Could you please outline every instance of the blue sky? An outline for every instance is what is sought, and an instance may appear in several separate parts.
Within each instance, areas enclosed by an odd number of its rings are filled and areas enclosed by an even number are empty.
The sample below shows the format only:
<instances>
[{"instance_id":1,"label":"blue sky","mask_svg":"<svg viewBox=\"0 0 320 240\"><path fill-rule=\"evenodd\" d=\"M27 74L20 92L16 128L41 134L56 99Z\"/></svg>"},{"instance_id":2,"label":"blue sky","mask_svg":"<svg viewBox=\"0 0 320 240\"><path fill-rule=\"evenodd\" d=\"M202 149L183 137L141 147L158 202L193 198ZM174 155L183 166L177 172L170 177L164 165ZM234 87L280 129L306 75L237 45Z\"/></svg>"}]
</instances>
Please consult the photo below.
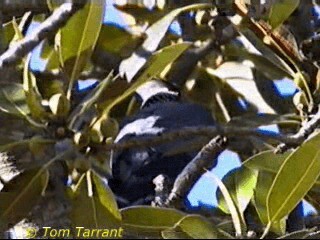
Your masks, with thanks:
<instances>
[{"instance_id":1,"label":"blue sky","mask_svg":"<svg viewBox=\"0 0 320 240\"><path fill-rule=\"evenodd\" d=\"M190 193L188 197L189 200L193 206L197 206L201 203L213 206L217 204L216 196L215 191L216 193L217 186L211 178L204 176L198 181L193 189ZM234 153L226 149L219 157L217 166L211 172L220 178L221 178L227 173L231 170L241 165L238 156ZM105 24L115 25L123 28L127 27L126 21L112 5L112 0L107 0L107 8L105 18ZM279 92L284 96L289 96L296 92L296 88L294 85L292 80L285 79L275 81L275 84ZM40 48L41 47L37 47L34 52L31 64L32 69L37 69L41 70L44 69L44 62L39 58ZM180 26L176 21L170 26L170 31L175 33L179 35L181 32ZM268 131L277 132L278 130L277 126L273 125L274 126L265 126L263 129ZM80 88L84 88L95 81L90 81L80 83ZM305 209L306 213L313 209L309 206L306 206ZM34 24L29 30L30 33L38 24Z\"/></svg>"}]
</instances>

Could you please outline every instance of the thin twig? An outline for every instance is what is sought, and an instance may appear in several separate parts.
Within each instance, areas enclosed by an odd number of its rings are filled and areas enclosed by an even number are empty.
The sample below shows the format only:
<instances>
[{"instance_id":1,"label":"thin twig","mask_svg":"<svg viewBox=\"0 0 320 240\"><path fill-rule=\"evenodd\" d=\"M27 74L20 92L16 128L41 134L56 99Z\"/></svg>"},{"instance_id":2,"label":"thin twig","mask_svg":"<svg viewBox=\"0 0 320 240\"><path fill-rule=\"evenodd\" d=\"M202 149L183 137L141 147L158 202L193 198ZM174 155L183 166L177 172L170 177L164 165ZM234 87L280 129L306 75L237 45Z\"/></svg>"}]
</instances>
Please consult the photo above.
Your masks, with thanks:
<instances>
[{"instance_id":1,"label":"thin twig","mask_svg":"<svg viewBox=\"0 0 320 240\"><path fill-rule=\"evenodd\" d=\"M65 25L65 24L76 11L83 6L79 4L66 3L61 5L58 9L54 11L52 15L48 18L36 29L28 36L23 39L15 44L0 56L0 71L6 67L15 64L25 56L37 46L43 40L49 36L56 33L59 29Z\"/></svg>"},{"instance_id":2,"label":"thin twig","mask_svg":"<svg viewBox=\"0 0 320 240\"><path fill-rule=\"evenodd\" d=\"M291 141L289 142L287 142L283 141L277 148L277 152L284 152L288 150L289 148L296 147L302 144L315 130L320 124L320 105L318 108L318 112L314 115L313 115L311 119L305 123L303 125L298 132L294 135L290 137Z\"/></svg>"}]
</instances>

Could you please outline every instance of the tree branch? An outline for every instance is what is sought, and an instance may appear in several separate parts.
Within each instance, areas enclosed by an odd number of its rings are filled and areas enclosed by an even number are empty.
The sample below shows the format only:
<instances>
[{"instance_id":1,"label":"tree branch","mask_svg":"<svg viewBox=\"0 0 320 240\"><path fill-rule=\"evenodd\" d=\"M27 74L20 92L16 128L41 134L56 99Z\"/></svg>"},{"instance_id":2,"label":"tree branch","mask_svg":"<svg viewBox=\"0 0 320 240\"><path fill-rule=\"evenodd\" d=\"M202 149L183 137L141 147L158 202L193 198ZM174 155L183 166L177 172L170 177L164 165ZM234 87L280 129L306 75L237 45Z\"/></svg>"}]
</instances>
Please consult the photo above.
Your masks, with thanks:
<instances>
[{"instance_id":1,"label":"tree branch","mask_svg":"<svg viewBox=\"0 0 320 240\"><path fill-rule=\"evenodd\" d=\"M185 199L187 195L193 187L199 178L205 173L206 169L212 168L216 163L217 157L225 150L226 146L226 139L219 136L212 140L205 146L201 150L196 156L183 170L178 176L176 180L169 196L166 202L166 206L179 208L183 207L183 199Z\"/></svg>"},{"instance_id":2,"label":"tree branch","mask_svg":"<svg viewBox=\"0 0 320 240\"><path fill-rule=\"evenodd\" d=\"M104 145L102 146L106 150L121 150L135 147L139 148L155 146L169 141L175 141L178 139L187 139L191 137L197 136L201 136L208 137L209 140L218 135L229 137L246 136L257 137L266 140L273 140L290 145L290 146L299 144L301 140L294 137L296 135L284 135L280 133L274 133L267 131L246 127L230 126L219 126L217 127L188 127L181 129L163 133L157 136L149 136L144 138L134 139L127 140L122 142Z\"/></svg>"},{"instance_id":3,"label":"tree branch","mask_svg":"<svg viewBox=\"0 0 320 240\"><path fill-rule=\"evenodd\" d=\"M16 63L31 51L46 38L51 35L56 33L59 29L65 25L65 24L75 12L84 5L76 4L64 3L48 18L36 29L28 36L11 47L5 52L0 56L0 73L4 68Z\"/></svg>"},{"instance_id":4,"label":"tree branch","mask_svg":"<svg viewBox=\"0 0 320 240\"><path fill-rule=\"evenodd\" d=\"M34 13L48 13L49 11L47 4L47 1L41 0L22 0L24 1L18 0L1 0L0 6L6 21L10 20L13 16L20 16L29 11L31 11Z\"/></svg>"}]
</instances>

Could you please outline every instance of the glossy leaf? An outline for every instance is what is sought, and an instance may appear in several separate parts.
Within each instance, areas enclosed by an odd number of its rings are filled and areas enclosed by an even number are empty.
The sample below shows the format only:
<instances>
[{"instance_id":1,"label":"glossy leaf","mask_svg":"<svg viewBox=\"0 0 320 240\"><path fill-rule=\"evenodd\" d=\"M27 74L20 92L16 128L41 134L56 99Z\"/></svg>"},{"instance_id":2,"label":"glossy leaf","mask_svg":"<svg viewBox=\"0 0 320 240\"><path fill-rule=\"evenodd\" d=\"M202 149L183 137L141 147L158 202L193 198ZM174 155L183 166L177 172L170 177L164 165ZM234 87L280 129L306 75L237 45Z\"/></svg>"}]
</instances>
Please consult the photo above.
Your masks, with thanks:
<instances>
[{"instance_id":1,"label":"glossy leaf","mask_svg":"<svg viewBox=\"0 0 320 240\"><path fill-rule=\"evenodd\" d=\"M110 110L115 106L131 95L140 86L147 81L160 74L166 66L170 64L176 60L184 51L190 47L190 43L182 43L180 44L172 45L164 48L154 54L150 60L149 65L144 71L138 79L132 84L130 88L126 90L123 94L119 96L111 102L107 102L107 104L104 108L102 115L102 118L109 115Z\"/></svg>"},{"instance_id":2,"label":"glossy leaf","mask_svg":"<svg viewBox=\"0 0 320 240\"><path fill-rule=\"evenodd\" d=\"M87 95L78 105L71 113L69 117L68 118L68 125L69 129L75 131L73 132L79 131L83 124L87 120L88 116L92 115L95 111L94 110L94 106L98 101L105 93L105 91L111 83L113 79L112 72L104 79L104 80L100 82L98 86L97 86L89 93Z\"/></svg>"},{"instance_id":3,"label":"glossy leaf","mask_svg":"<svg viewBox=\"0 0 320 240\"><path fill-rule=\"evenodd\" d=\"M257 154L251 157L242 163L242 165L248 168L257 170L261 171L265 171L267 172L276 174L279 170L281 166L284 162L286 158L290 155L290 151L283 154L275 154L274 151L265 151Z\"/></svg>"},{"instance_id":4,"label":"glossy leaf","mask_svg":"<svg viewBox=\"0 0 320 240\"><path fill-rule=\"evenodd\" d=\"M70 213L70 217L72 221L72 225L75 227L81 226L87 228L109 228L119 226L119 213L117 213L117 210L114 205L114 200L109 193L104 193L99 182L99 180L95 181L91 176L92 172L88 172L85 174L83 174L79 181L78 186L75 190L68 189L68 195L71 202L72 210ZM98 189L96 186L97 181L98 183Z\"/></svg>"},{"instance_id":5,"label":"glossy leaf","mask_svg":"<svg viewBox=\"0 0 320 240\"><path fill-rule=\"evenodd\" d=\"M41 193L43 189L42 180L42 170L37 169L35 170L31 170L20 174L14 178L4 186L0 193L0 223L0 231L4 227L8 226L9 223L12 224L16 223L25 218L35 205L41 196Z\"/></svg>"},{"instance_id":6,"label":"glossy leaf","mask_svg":"<svg viewBox=\"0 0 320 240\"><path fill-rule=\"evenodd\" d=\"M13 38L10 44L13 44L23 39L24 37L22 33L22 31L21 27L20 27L15 19L12 20L13 28L15 33ZM26 13L25 16L27 15Z\"/></svg>"},{"instance_id":7,"label":"glossy leaf","mask_svg":"<svg viewBox=\"0 0 320 240\"><path fill-rule=\"evenodd\" d=\"M245 58L253 62L256 68L260 71L264 73L270 79L280 79L284 77L289 77L290 75L285 71L284 71L282 67L269 60L266 56L257 54L251 53L247 50L242 48L233 46L231 45L227 45L225 51L224 51L226 55L231 56L237 56L243 58Z\"/></svg>"},{"instance_id":8,"label":"glossy leaf","mask_svg":"<svg viewBox=\"0 0 320 240\"><path fill-rule=\"evenodd\" d=\"M139 49L135 52L134 52L132 56L122 62L119 69L121 75L126 76L127 81L131 82L138 72L146 63L153 52L156 51L161 41L165 35L169 27L175 18L184 11L188 11L201 9L213 7L208 4L194 4L188 6L176 9L171 12L148 28L146 32L147 38Z\"/></svg>"},{"instance_id":9,"label":"glossy leaf","mask_svg":"<svg viewBox=\"0 0 320 240\"><path fill-rule=\"evenodd\" d=\"M60 117L64 117L68 115L70 108L70 103L69 101L64 94L58 93L57 93L50 98L49 102L49 106L51 110L54 115Z\"/></svg>"},{"instance_id":10,"label":"glossy leaf","mask_svg":"<svg viewBox=\"0 0 320 240\"><path fill-rule=\"evenodd\" d=\"M262 55L263 56L276 66L286 72L291 76L293 77L295 76L295 72L296 70L291 66L283 59L281 58L267 46L266 45L263 41L263 40L257 37L254 32L249 29L245 25L243 26L239 26L238 29L247 39L250 43L254 45L254 46Z\"/></svg>"},{"instance_id":11,"label":"glossy leaf","mask_svg":"<svg viewBox=\"0 0 320 240\"><path fill-rule=\"evenodd\" d=\"M236 169L226 175L222 180L232 198L233 201L237 207L238 210L243 214L253 196L257 181L258 176L258 172L245 167L240 168ZM217 193L218 205L220 209L230 215L230 211L220 190L218 190Z\"/></svg>"},{"instance_id":12,"label":"glossy leaf","mask_svg":"<svg viewBox=\"0 0 320 240\"><path fill-rule=\"evenodd\" d=\"M225 200L227 206L230 212L235 230L237 236L241 236L242 235L241 216L239 213L235 203L234 203L230 193L222 181L217 177L211 173L207 172L208 176L214 180L221 192Z\"/></svg>"},{"instance_id":13,"label":"glossy leaf","mask_svg":"<svg viewBox=\"0 0 320 240\"><path fill-rule=\"evenodd\" d=\"M144 35L135 35L125 30L115 26L103 25L99 37L97 44L97 49L113 53L118 54L122 57L128 57L144 39Z\"/></svg>"},{"instance_id":14,"label":"glossy leaf","mask_svg":"<svg viewBox=\"0 0 320 240\"><path fill-rule=\"evenodd\" d=\"M267 206L269 222L273 222L279 220L289 214L307 193L316 181L320 174L320 151L319 147L320 141L320 134L318 134L306 142L291 154L289 156L281 167L274 180L268 194L267 201Z\"/></svg>"},{"instance_id":15,"label":"glossy leaf","mask_svg":"<svg viewBox=\"0 0 320 240\"><path fill-rule=\"evenodd\" d=\"M85 67L90 57L98 39L102 23L106 1L102 0L89 0L85 7L77 12L61 30L58 38L59 40L60 57L61 63L69 79L69 85L67 97L70 98L71 91L74 82Z\"/></svg>"},{"instance_id":16,"label":"glossy leaf","mask_svg":"<svg viewBox=\"0 0 320 240\"><path fill-rule=\"evenodd\" d=\"M275 177L275 174L264 171L260 171L258 175L258 178L254 195L254 203L257 212L261 221L264 225L267 225L269 221L268 222L267 200L268 193ZM273 222L270 227L270 230L276 233L280 234L284 234L285 232L286 223L285 220L281 219L280 221Z\"/></svg>"},{"instance_id":17,"label":"glossy leaf","mask_svg":"<svg viewBox=\"0 0 320 240\"><path fill-rule=\"evenodd\" d=\"M15 34L14 28L13 25L13 21L11 21L9 22L4 24L3 27L3 35L4 47L8 47Z\"/></svg>"},{"instance_id":18,"label":"glossy leaf","mask_svg":"<svg viewBox=\"0 0 320 240\"><path fill-rule=\"evenodd\" d=\"M57 50L55 49L53 45L51 45L48 41L44 41L41 46L41 51L40 56L43 61L44 61L45 67L44 67L46 71L51 71L59 68L60 64L59 58L59 54Z\"/></svg>"},{"instance_id":19,"label":"glossy leaf","mask_svg":"<svg viewBox=\"0 0 320 240\"><path fill-rule=\"evenodd\" d=\"M181 238L184 234L186 238L199 239L217 239L218 231L210 222L203 217L195 215L188 215L179 221L173 228L165 230L162 232L162 236L167 239L172 239Z\"/></svg>"},{"instance_id":20,"label":"glossy leaf","mask_svg":"<svg viewBox=\"0 0 320 240\"><path fill-rule=\"evenodd\" d=\"M39 120L43 120L48 114L47 114L45 109L42 105L42 97L38 89L37 82L36 78L35 77L32 73L29 68L29 64L31 59L31 56L29 56L26 62L24 67L23 80L23 87L25 92L27 104L28 104L31 114L35 119Z\"/></svg>"},{"instance_id":21,"label":"glossy leaf","mask_svg":"<svg viewBox=\"0 0 320 240\"><path fill-rule=\"evenodd\" d=\"M254 80L252 69L250 66L247 66L238 62L231 61L229 62L225 62L218 67L217 69L213 70L208 70L210 74L214 75L221 79L224 79L226 83L235 91L241 95L245 97L245 100L257 108L259 112L264 113L273 114L276 112L266 102L262 96Z\"/></svg>"},{"instance_id":22,"label":"glossy leaf","mask_svg":"<svg viewBox=\"0 0 320 240\"><path fill-rule=\"evenodd\" d=\"M18 116L23 117L28 114L30 113L29 109L27 105L26 96L22 85L21 84L11 83L0 83L0 110L6 113L12 114Z\"/></svg>"},{"instance_id":23,"label":"glossy leaf","mask_svg":"<svg viewBox=\"0 0 320 240\"><path fill-rule=\"evenodd\" d=\"M269 23L273 29L277 28L280 25L291 15L298 6L300 2L300 0L280 0L274 2L270 10L269 19L268 18Z\"/></svg>"},{"instance_id":24,"label":"glossy leaf","mask_svg":"<svg viewBox=\"0 0 320 240\"><path fill-rule=\"evenodd\" d=\"M138 234L140 236L157 237L157 238L161 237L161 232L166 229L171 228L183 218L185 214L179 211L174 209L164 208L157 208L146 206L142 206L138 207L132 207L121 210L123 226L126 232Z\"/></svg>"},{"instance_id":25,"label":"glossy leaf","mask_svg":"<svg viewBox=\"0 0 320 240\"><path fill-rule=\"evenodd\" d=\"M275 154L274 151L265 151L257 154L251 157L242 163L242 165L254 170L264 171L269 173L273 173L276 174L280 169L280 168L291 152L287 151L286 153L280 154ZM320 180L318 179L315 184L318 186L320 185Z\"/></svg>"},{"instance_id":26,"label":"glossy leaf","mask_svg":"<svg viewBox=\"0 0 320 240\"><path fill-rule=\"evenodd\" d=\"M122 220L120 219L122 218L120 213L115 199L113 194L111 190L106 183L103 183L103 180L97 175L93 173L93 180L94 186L96 190L97 194L101 204L118 220Z\"/></svg>"}]
</instances>

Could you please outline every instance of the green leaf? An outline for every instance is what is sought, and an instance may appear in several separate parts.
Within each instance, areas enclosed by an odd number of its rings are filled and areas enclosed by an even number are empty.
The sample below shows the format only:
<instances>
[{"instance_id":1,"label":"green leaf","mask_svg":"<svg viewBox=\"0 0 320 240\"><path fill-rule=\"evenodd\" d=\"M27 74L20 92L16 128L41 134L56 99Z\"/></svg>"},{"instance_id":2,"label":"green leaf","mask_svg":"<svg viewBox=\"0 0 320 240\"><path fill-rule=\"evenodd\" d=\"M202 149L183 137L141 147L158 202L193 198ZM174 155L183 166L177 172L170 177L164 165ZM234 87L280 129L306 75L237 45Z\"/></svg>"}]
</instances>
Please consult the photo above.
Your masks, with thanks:
<instances>
[{"instance_id":1,"label":"green leaf","mask_svg":"<svg viewBox=\"0 0 320 240\"><path fill-rule=\"evenodd\" d=\"M237 236L241 236L242 235L241 216L239 213L237 208L228 190L222 181L212 173L208 172L208 176L213 179L218 186L225 200L226 204L229 209L232 219L235 230Z\"/></svg>"},{"instance_id":2,"label":"green leaf","mask_svg":"<svg viewBox=\"0 0 320 240\"><path fill-rule=\"evenodd\" d=\"M232 171L225 176L222 180L224 184L227 188L231 196L233 201L237 207L241 214L243 214L253 196L257 181L258 176L258 172L245 167L241 167ZM226 203L222 193L220 189L217 192L218 205L221 210L230 215L230 211Z\"/></svg>"},{"instance_id":3,"label":"green leaf","mask_svg":"<svg viewBox=\"0 0 320 240\"><path fill-rule=\"evenodd\" d=\"M116 26L104 25L102 25L102 27L100 35L97 44L97 49L109 52L116 54L119 54L122 58L124 54L125 55L129 56L128 53L131 54L143 40L143 35L136 35L132 34L129 32Z\"/></svg>"},{"instance_id":4,"label":"green leaf","mask_svg":"<svg viewBox=\"0 0 320 240\"><path fill-rule=\"evenodd\" d=\"M288 152L287 152L283 154L275 154L273 150L269 150L267 151L261 152L251 157L242 163L242 165L246 167L254 170L265 171L267 172L276 174L277 173L287 157L292 153Z\"/></svg>"},{"instance_id":5,"label":"green leaf","mask_svg":"<svg viewBox=\"0 0 320 240\"><path fill-rule=\"evenodd\" d=\"M54 48L54 46L50 44L48 40L47 40L41 45L40 56L43 61L44 61L45 65L45 70L47 71L51 71L59 68L60 64L59 59L59 55L58 51Z\"/></svg>"},{"instance_id":6,"label":"green leaf","mask_svg":"<svg viewBox=\"0 0 320 240\"><path fill-rule=\"evenodd\" d=\"M87 63L91 56L99 36L105 9L106 0L89 0L85 7L77 12L60 31L60 35L57 35L60 43L59 46L61 63L69 79L69 85L67 97L70 98L70 96L73 84L87 64Z\"/></svg>"},{"instance_id":7,"label":"green leaf","mask_svg":"<svg viewBox=\"0 0 320 240\"><path fill-rule=\"evenodd\" d=\"M30 112L26 102L26 96L22 85L21 84L11 83L0 83L0 110L6 113L12 114L16 116L23 117L28 114Z\"/></svg>"},{"instance_id":8,"label":"green leaf","mask_svg":"<svg viewBox=\"0 0 320 240\"><path fill-rule=\"evenodd\" d=\"M53 95L58 94L64 94L64 83L60 80L53 80L53 79L49 81L44 80L43 82L42 80L38 81L38 85L39 91L42 97L45 99L49 100Z\"/></svg>"},{"instance_id":9,"label":"green leaf","mask_svg":"<svg viewBox=\"0 0 320 240\"><path fill-rule=\"evenodd\" d=\"M114 79L113 78L112 71L104 80L100 82L98 86L89 93L87 95L77 106L71 113L67 120L69 129L74 131L75 132L80 130L80 127L82 127L83 123L87 121L88 115L92 115L91 112L93 112L94 106L102 96L103 96L104 92Z\"/></svg>"},{"instance_id":10,"label":"green leaf","mask_svg":"<svg viewBox=\"0 0 320 240\"><path fill-rule=\"evenodd\" d=\"M162 233L163 237L167 239L174 239L179 238L184 235L186 238L199 239L217 239L218 231L212 224L212 223L207 220L203 217L195 215L188 215L179 221L173 228L164 230Z\"/></svg>"},{"instance_id":11,"label":"green leaf","mask_svg":"<svg viewBox=\"0 0 320 240\"><path fill-rule=\"evenodd\" d=\"M35 77L31 72L29 69L29 64L31 59L31 55L29 55L28 59L27 59L24 67L23 80L23 86L25 93L26 97L26 101L29 107L31 114L35 119L40 120L44 120L48 115L48 114L42 104L42 97L38 89L37 82L36 78Z\"/></svg>"},{"instance_id":12,"label":"green leaf","mask_svg":"<svg viewBox=\"0 0 320 240\"><path fill-rule=\"evenodd\" d=\"M14 20L13 18L12 22L15 34L11 42L12 43L10 44L15 43L23 39L24 37L22 33L22 29L21 28L18 24L15 18ZM27 15L26 13L25 17Z\"/></svg>"},{"instance_id":13,"label":"green leaf","mask_svg":"<svg viewBox=\"0 0 320 240\"><path fill-rule=\"evenodd\" d=\"M3 27L3 36L4 46L5 48L8 47L15 34L15 31L13 25L13 21L11 21L9 22L4 24Z\"/></svg>"},{"instance_id":14,"label":"green leaf","mask_svg":"<svg viewBox=\"0 0 320 240\"><path fill-rule=\"evenodd\" d=\"M49 102L49 106L51 110L54 115L60 117L64 117L68 115L70 108L70 103L69 101L64 94L58 93L57 93L50 98Z\"/></svg>"},{"instance_id":15,"label":"green leaf","mask_svg":"<svg viewBox=\"0 0 320 240\"><path fill-rule=\"evenodd\" d=\"M274 222L279 220L288 215L307 193L315 183L320 174L320 132L318 134L303 144L291 154L289 156L281 167L274 180L267 196L267 206L269 222Z\"/></svg>"},{"instance_id":16,"label":"green leaf","mask_svg":"<svg viewBox=\"0 0 320 240\"><path fill-rule=\"evenodd\" d=\"M0 193L0 230L5 230L1 228L8 226L9 223L14 224L25 218L35 205L40 198L43 188L42 180L43 172L41 169L37 169L24 172L13 178L10 182L6 183Z\"/></svg>"},{"instance_id":17,"label":"green leaf","mask_svg":"<svg viewBox=\"0 0 320 240\"><path fill-rule=\"evenodd\" d=\"M166 47L155 53L149 62L149 66L146 69L136 81L132 84L130 88L126 90L126 91L111 102L108 101L104 108L101 118L108 116L110 111L113 107L121 102L135 92L137 88L147 81L158 75L162 72L165 67L173 62L187 49L192 45L189 43L180 43L182 44L177 44Z\"/></svg>"},{"instance_id":18,"label":"green leaf","mask_svg":"<svg viewBox=\"0 0 320 240\"><path fill-rule=\"evenodd\" d=\"M256 36L254 32L249 29L246 25L241 25L237 27L237 28L241 34L243 34L247 39L263 56L267 59L272 63L277 66L285 72L287 72L293 78L295 75L296 69L292 66L289 65L286 61L275 54L275 52L270 49L260 38Z\"/></svg>"},{"instance_id":19,"label":"green leaf","mask_svg":"<svg viewBox=\"0 0 320 240\"><path fill-rule=\"evenodd\" d=\"M165 239L191 239L191 237L183 231L179 228L181 227L177 227L175 228L170 228L163 231L162 232L162 238Z\"/></svg>"},{"instance_id":20,"label":"green leaf","mask_svg":"<svg viewBox=\"0 0 320 240\"><path fill-rule=\"evenodd\" d=\"M291 153L290 151L285 152L287 153L279 154L275 154L273 150L269 150L267 151L261 152L251 157L242 163L242 165L246 167L254 170L263 171L270 173L274 173L275 174L279 172L280 168L283 164L284 162ZM315 184L320 186L320 179L318 179Z\"/></svg>"},{"instance_id":21,"label":"green leaf","mask_svg":"<svg viewBox=\"0 0 320 240\"><path fill-rule=\"evenodd\" d=\"M290 76L287 72L282 69L284 68L274 62L270 61L265 55L259 55L252 53L251 53L247 50L246 49L235 46L229 44L224 51L224 53L228 56L235 56L248 59L254 63L255 68L260 71L264 73L269 79L280 79L286 77L290 77Z\"/></svg>"},{"instance_id":22,"label":"green leaf","mask_svg":"<svg viewBox=\"0 0 320 240\"><path fill-rule=\"evenodd\" d=\"M225 62L215 69L208 69L208 73L221 79L224 79L225 84L227 84L235 91L240 95L248 102L253 106L260 112L265 113L269 113L273 114L275 112L265 100L261 94L257 85L254 80L253 73L253 69L249 66L243 64L239 62L229 61L230 62ZM224 90L222 88L222 93Z\"/></svg>"},{"instance_id":23,"label":"green leaf","mask_svg":"<svg viewBox=\"0 0 320 240\"><path fill-rule=\"evenodd\" d=\"M259 173L254 196L254 204L257 212L261 221L264 225L267 225L269 221L268 222L267 201L267 196L270 188L275 177L275 174L264 171L260 171ZM281 235L285 233L285 227L286 222L282 218L282 220L275 222L271 224L270 229L274 232Z\"/></svg>"},{"instance_id":24,"label":"green leaf","mask_svg":"<svg viewBox=\"0 0 320 240\"><path fill-rule=\"evenodd\" d=\"M130 82L136 75L141 68L147 63L149 56L142 56L143 53L148 53L151 55L158 47L161 41L165 35L169 27L173 21L177 16L183 12L187 11L203 9L213 7L209 4L194 4L188 6L176 9L171 12L148 28L146 32L147 37L143 44L132 56L125 60L120 64L119 70L120 74L125 75L128 82Z\"/></svg>"},{"instance_id":25,"label":"green leaf","mask_svg":"<svg viewBox=\"0 0 320 240\"><path fill-rule=\"evenodd\" d=\"M94 174L93 173L93 177L94 185L96 189L98 197L101 203L116 219L121 220L122 217L120 213L118 208L117 203L111 190L107 185L108 184L103 183L101 178L98 175Z\"/></svg>"},{"instance_id":26,"label":"green leaf","mask_svg":"<svg viewBox=\"0 0 320 240\"><path fill-rule=\"evenodd\" d=\"M174 209L164 208L158 208L146 206L139 207L132 207L121 210L123 226L126 232L131 233L138 234L138 236L143 236L154 237L158 238L161 237L161 232L166 229L171 228L183 218L185 214L179 211Z\"/></svg>"},{"instance_id":27,"label":"green leaf","mask_svg":"<svg viewBox=\"0 0 320 240\"><path fill-rule=\"evenodd\" d=\"M277 28L280 25L290 16L299 5L300 1L298 0L279 0L274 2L270 10L269 19L269 23L273 29Z\"/></svg>"},{"instance_id":28,"label":"green leaf","mask_svg":"<svg viewBox=\"0 0 320 240\"><path fill-rule=\"evenodd\" d=\"M70 217L72 221L72 225L75 227L94 228L107 228L116 227L120 225L119 214L114 204L114 200L110 194L110 192L102 192L105 191L98 181L100 180L94 181L91 175L93 173L89 171L85 174L83 174L79 181L78 186L75 191L68 189L67 193L70 199L72 207L72 211L70 213ZM98 189L96 186L97 181L98 183Z\"/></svg>"}]
</instances>

